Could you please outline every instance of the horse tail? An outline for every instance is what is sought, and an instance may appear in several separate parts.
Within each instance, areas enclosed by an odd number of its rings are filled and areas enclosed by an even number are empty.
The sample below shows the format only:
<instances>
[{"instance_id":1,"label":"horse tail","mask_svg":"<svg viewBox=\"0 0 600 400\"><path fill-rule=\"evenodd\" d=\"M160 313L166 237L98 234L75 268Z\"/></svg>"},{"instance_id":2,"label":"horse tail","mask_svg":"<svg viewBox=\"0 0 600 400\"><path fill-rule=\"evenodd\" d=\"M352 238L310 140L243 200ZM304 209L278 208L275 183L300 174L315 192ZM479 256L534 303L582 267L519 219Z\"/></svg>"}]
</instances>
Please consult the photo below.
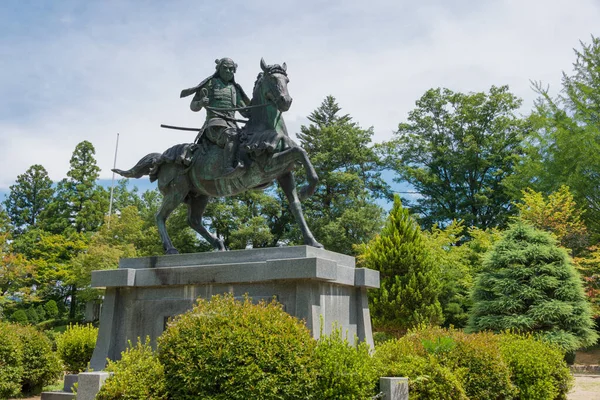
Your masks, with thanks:
<instances>
[{"instance_id":1,"label":"horse tail","mask_svg":"<svg viewBox=\"0 0 600 400\"><path fill-rule=\"evenodd\" d=\"M112 169L112 171L124 177L129 178L140 178L145 175L149 175L152 169L158 162L161 156L161 153L151 153L141 158L135 166L128 170Z\"/></svg>"}]
</instances>

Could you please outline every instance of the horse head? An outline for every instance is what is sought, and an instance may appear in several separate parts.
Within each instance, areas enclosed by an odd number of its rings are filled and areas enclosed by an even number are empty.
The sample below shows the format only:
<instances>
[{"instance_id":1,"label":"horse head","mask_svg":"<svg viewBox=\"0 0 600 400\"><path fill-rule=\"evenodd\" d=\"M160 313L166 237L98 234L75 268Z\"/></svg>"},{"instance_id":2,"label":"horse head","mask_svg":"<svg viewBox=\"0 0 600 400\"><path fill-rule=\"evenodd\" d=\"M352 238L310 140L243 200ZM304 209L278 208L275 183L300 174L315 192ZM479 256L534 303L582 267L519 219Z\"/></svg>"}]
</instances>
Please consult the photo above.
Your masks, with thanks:
<instances>
[{"instance_id":1,"label":"horse head","mask_svg":"<svg viewBox=\"0 0 600 400\"><path fill-rule=\"evenodd\" d=\"M261 59L260 66L262 71L259 76L255 85L255 94L259 94L262 99L274 103L278 110L282 112L288 111L292 103L292 99L288 92L287 85L289 81L286 71L287 69L286 63L281 64L267 65L262 57Z\"/></svg>"}]
</instances>

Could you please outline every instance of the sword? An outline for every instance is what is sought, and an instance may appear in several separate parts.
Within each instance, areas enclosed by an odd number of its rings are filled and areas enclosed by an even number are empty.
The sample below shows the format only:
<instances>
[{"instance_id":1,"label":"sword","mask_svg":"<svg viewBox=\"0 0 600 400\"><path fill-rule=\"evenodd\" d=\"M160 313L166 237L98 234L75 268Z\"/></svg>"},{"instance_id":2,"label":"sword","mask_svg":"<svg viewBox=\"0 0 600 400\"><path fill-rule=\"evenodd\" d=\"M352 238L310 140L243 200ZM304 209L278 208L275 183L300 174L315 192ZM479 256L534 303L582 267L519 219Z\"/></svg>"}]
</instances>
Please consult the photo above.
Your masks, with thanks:
<instances>
[{"instance_id":1,"label":"sword","mask_svg":"<svg viewBox=\"0 0 600 400\"><path fill-rule=\"evenodd\" d=\"M195 131L197 132L201 130L201 128L195 128L183 127L173 126L169 125L161 124L161 128L165 128L170 129L188 131Z\"/></svg>"}]
</instances>

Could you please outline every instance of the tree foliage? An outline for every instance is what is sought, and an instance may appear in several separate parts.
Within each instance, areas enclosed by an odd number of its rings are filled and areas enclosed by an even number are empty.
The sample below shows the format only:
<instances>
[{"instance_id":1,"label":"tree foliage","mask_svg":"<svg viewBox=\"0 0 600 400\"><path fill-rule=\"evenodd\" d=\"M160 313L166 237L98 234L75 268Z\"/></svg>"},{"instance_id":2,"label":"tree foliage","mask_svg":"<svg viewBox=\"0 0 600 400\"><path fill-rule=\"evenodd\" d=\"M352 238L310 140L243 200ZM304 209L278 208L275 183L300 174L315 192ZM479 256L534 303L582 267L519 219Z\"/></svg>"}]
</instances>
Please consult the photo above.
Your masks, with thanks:
<instances>
[{"instance_id":1,"label":"tree foliage","mask_svg":"<svg viewBox=\"0 0 600 400\"><path fill-rule=\"evenodd\" d=\"M456 93L448 89L429 89L416 103L417 107L409 113L408 122L400 123L394 139L387 143L389 166L398 173L399 180L411 183L421 196L410 208L420 215L423 226L430 226L436 223L444 225L455 219L463 219L467 227L476 226L482 229L504 225L513 210L509 194L503 185L504 181L512 172L521 150L521 139L528 129L526 122L516 116L515 111L521 106L521 100L510 93L507 86L498 87L492 86L488 93Z\"/></svg>"},{"instance_id":2,"label":"tree foliage","mask_svg":"<svg viewBox=\"0 0 600 400\"><path fill-rule=\"evenodd\" d=\"M588 232L582 217L583 213L581 209L578 208L568 187L563 185L556 191L545 197L541 192L537 192L530 188L523 191L523 196L522 201L516 204L519 211L519 218L530 223L536 228L553 233L558 239L561 245L576 252L586 247L588 239Z\"/></svg>"},{"instance_id":3,"label":"tree foliage","mask_svg":"<svg viewBox=\"0 0 600 400\"><path fill-rule=\"evenodd\" d=\"M513 180L513 186L519 190L529 186L536 190L546 194L559 190L561 185L567 185L573 194L575 202L587 210L583 217L588 227L594 232L600 232L600 195L597 189L600 185L600 118L600 38L592 36L590 44L582 43L580 49L575 49L575 60L571 74L563 72L561 94L552 98L548 87L544 87L541 82L534 82L534 88L540 96L536 102L534 110L530 118L535 129L532 136L527 141L526 153Z\"/></svg>"},{"instance_id":4,"label":"tree foliage","mask_svg":"<svg viewBox=\"0 0 600 400\"><path fill-rule=\"evenodd\" d=\"M347 254L354 254L353 245L367 242L377 233L381 226L383 217L383 209L375 203L375 199L391 196L389 186L381 177L382 164L372 145L373 128L363 129L348 115L340 115L341 109L333 96L328 96L316 110L312 112L308 118L311 123L309 126L302 126L298 137L302 146L306 150L319 178L320 182L315 194L303 203L307 220L315 236L327 249Z\"/></svg>"},{"instance_id":5,"label":"tree foliage","mask_svg":"<svg viewBox=\"0 0 600 400\"><path fill-rule=\"evenodd\" d=\"M442 323L442 311L438 297L440 289L440 272L428 251L420 227L410 215L407 209L403 208L399 197L395 196L392 210L380 235L361 248L362 253L359 257L361 265L380 271L381 288L369 291L370 308L375 328L382 330L404 331L423 323L435 325Z\"/></svg>"},{"instance_id":6,"label":"tree foliage","mask_svg":"<svg viewBox=\"0 0 600 400\"><path fill-rule=\"evenodd\" d=\"M100 168L96 165L94 145L87 141L83 141L77 145L70 160L70 168L67 173L67 177L58 183L55 197L43 214L44 222L41 227L55 233L61 233L68 229L74 229L77 233L86 232L94 232L100 227L108 210L108 194L106 190L97 184Z\"/></svg>"},{"instance_id":7,"label":"tree foliage","mask_svg":"<svg viewBox=\"0 0 600 400\"><path fill-rule=\"evenodd\" d=\"M17 227L21 229L25 227L36 227L39 215L43 212L51 200L54 192L51 181L45 168L38 164L34 164L25 173L18 176L15 184L10 187L10 192L5 201L6 210L13 224Z\"/></svg>"},{"instance_id":8,"label":"tree foliage","mask_svg":"<svg viewBox=\"0 0 600 400\"><path fill-rule=\"evenodd\" d=\"M492 330L498 332L508 330L520 332L535 332L549 341L557 344L568 352L595 343L598 336L594 329L590 306L585 296L579 274L575 270L565 250L559 247L556 241L549 233L538 230L526 224L519 222L506 231L502 239L496 243L486 259L483 272L477 278L473 294L474 305L471 310L468 329L472 331Z\"/></svg>"},{"instance_id":9,"label":"tree foliage","mask_svg":"<svg viewBox=\"0 0 600 400\"><path fill-rule=\"evenodd\" d=\"M424 243L434 264L439 267L440 277L440 285L439 298L444 318L444 325L461 328L466 325L470 303L470 291L473 285L474 273L469 263L470 249L469 245L461 245L464 229L462 221L453 221L444 228L434 225L430 231L424 231Z\"/></svg>"}]
</instances>

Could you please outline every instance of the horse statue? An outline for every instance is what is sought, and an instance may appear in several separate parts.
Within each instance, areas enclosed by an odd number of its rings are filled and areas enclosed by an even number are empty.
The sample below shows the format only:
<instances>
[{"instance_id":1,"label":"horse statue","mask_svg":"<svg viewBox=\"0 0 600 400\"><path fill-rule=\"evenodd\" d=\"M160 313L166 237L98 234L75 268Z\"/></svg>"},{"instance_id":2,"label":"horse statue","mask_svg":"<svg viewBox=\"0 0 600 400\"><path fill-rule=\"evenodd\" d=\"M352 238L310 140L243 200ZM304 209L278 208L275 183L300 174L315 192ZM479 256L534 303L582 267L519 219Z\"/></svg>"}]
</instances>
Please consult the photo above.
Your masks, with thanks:
<instances>
[{"instance_id":1,"label":"horse statue","mask_svg":"<svg viewBox=\"0 0 600 400\"><path fill-rule=\"evenodd\" d=\"M188 208L187 223L218 251L225 251L223 240L209 232L202 223L203 214L211 197L232 196L250 190L262 190L272 185L276 179L287 198L293 215L301 230L305 245L324 248L313 236L304 218L300 201L312 195L318 183L318 176L305 151L288 136L282 113L290 109L292 101L287 89L288 80L286 64L267 65L261 58L261 71L255 83L247 123L240 133L239 158L244 161L244 168L241 173L223 176L223 149L201 136L189 166L173 162L166 162L164 155L183 145L174 146L163 153L151 153L143 157L135 166L128 170L112 169L117 173L125 177L139 178L149 174L151 181L158 180L158 190L163 194L162 203L156 217L159 234L166 254L177 254L166 229L166 219L184 201ZM307 183L297 192L293 171L297 162L301 163L307 174Z\"/></svg>"}]
</instances>

